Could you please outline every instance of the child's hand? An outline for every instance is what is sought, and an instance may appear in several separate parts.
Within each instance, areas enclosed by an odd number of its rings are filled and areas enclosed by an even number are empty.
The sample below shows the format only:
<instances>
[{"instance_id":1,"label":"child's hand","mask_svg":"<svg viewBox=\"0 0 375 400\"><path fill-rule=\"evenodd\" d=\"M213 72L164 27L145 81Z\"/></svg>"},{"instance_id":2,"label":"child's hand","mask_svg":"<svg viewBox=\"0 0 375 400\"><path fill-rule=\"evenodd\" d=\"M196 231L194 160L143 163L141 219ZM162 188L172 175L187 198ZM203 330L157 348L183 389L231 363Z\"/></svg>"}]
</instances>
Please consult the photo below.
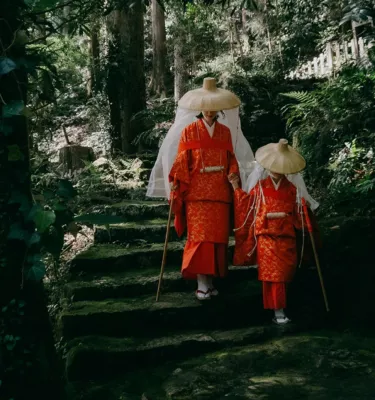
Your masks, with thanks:
<instances>
[{"instance_id":1,"label":"child's hand","mask_svg":"<svg viewBox=\"0 0 375 400\"><path fill-rule=\"evenodd\" d=\"M230 183L231 183L234 190L235 190L239 187L239 183L240 179L239 179L238 175L237 175L233 173L228 176L228 179Z\"/></svg>"},{"instance_id":2,"label":"child's hand","mask_svg":"<svg viewBox=\"0 0 375 400\"><path fill-rule=\"evenodd\" d=\"M178 189L178 185L177 183L175 184L172 182L170 182L170 190L172 191L176 191Z\"/></svg>"}]
</instances>

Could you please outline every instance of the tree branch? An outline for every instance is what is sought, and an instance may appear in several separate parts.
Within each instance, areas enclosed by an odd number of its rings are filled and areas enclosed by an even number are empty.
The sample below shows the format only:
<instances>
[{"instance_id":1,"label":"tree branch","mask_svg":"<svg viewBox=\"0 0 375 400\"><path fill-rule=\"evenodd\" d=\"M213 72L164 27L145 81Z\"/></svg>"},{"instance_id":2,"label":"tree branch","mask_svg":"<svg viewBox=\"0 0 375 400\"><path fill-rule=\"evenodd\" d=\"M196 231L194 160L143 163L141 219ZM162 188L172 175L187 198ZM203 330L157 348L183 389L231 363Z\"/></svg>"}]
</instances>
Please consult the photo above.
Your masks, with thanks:
<instances>
[{"instance_id":1,"label":"tree branch","mask_svg":"<svg viewBox=\"0 0 375 400\"><path fill-rule=\"evenodd\" d=\"M52 35L58 33L59 29L65 25L66 24L68 24L78 19L79 17L79 15L77 15L72 18L68 20L66 20L55 28L54 28L55 30L50 32L42 37L35 39L27 43L27 45L33 44L39 42L39 41L43 41Z\"/></svg>"},{"instance_id":2,"label":"tree branch","mask_svg":"<svg viewBox=\"0 0 375 400\"><path fill-rule=\"evenodd\" d=\"M70 0L62 4L56 6L52 8L41 11L27 13L26 16L31 16L40 15L57 10L65 7L77 1L75 0Z\"/></svg>"}]
</instances>

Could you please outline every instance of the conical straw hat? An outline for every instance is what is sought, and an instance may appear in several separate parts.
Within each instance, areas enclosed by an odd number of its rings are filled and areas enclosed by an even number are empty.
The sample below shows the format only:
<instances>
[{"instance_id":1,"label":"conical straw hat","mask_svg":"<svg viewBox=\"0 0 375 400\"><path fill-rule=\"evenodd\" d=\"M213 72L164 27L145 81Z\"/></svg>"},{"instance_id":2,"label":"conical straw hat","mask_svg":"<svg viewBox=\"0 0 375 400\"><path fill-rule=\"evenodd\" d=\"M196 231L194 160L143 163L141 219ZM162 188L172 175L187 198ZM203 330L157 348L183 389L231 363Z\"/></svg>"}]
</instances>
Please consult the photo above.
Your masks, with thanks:
<instances>
[{"instance_id":1,"label":"conical straw hat","mask_svg":"<svg viewBox=\"0 0 375 400\"><path fill-rule=\"evenodd\" d=\"M230 91L223 89L216 88L216 80L213 78L205 78L203 82L203 87L198 89L192 90L188 92L182 97L178 103L179 107L191 110L202 111L218 111L232 109L239 106L241 103L240 99Z\"/></svg>"},{"instance_id":2,"label":"conical straw hat","mask_svg":"<svg viewBox=\"0 0 375 400\"><path fill-rule=\"evenodd\" d=\"M288 141L285 139L280 139L279 143L271 143L258 149L255 155L256 161L264 168L272 172L282 174L293 174L302 171L306 165L306 160L294 149L288 145Z\"/></svg>"}]
</instances>

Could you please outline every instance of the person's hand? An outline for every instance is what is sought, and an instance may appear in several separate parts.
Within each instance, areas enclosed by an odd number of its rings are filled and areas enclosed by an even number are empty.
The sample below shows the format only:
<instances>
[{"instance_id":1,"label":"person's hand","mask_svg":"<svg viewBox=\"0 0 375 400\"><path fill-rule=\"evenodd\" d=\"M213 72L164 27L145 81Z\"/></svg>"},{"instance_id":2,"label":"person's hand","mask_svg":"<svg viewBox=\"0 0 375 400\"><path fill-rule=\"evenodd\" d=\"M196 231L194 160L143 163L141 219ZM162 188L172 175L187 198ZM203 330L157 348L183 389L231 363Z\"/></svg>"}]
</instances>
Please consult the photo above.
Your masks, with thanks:
<instances>
[{"instance_id":1,"label":"person's hand","mask_svg":"<svg viewBox=\"0 0 375 400\"><path fill-rule=\"evenodd\" d=\"M179 187L177 183L175 184L172 182L170 182L170 190L172 191L176 191L178 188Z\"/></svg>"},{"instance_id":2,"label":"person's hand","mask_svg":"<svg viewBox=\"0 0 375 400\"><path fill-rule=\"evenodd\" d=\"M228 179L230 183L231 183L234 190L235 190L239 187L239 183L240 179L239 176L233 173L228 176Z\"/></svg>"}]
</instances>

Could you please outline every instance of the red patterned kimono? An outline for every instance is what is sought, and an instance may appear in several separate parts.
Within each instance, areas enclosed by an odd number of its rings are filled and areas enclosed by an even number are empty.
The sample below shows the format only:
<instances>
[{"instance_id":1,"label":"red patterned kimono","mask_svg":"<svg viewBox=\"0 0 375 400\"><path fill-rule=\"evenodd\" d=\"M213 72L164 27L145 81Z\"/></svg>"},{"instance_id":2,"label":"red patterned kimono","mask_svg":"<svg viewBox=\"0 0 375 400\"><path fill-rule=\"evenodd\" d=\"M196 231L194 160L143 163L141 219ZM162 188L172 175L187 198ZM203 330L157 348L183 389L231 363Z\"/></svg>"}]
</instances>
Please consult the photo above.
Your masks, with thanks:
<instances>
[{"instance_id":1,"label":"red patterned kimono","mask_svg":"<svg viewBox=\"0 0 375 400\"><path fill-rule=\"evenodd\" d=\"M234 265L249 265L258 264L258 279L263 282L263 290L264 308L271 309L280 309L286 307L286 283L292 281L297 264L296 230L301 230L304 223L306 231L309 226L312 215L302 218L302 209L299 210L296 200L296 188L285 176L281 180L278 187L273 183L272 178L268 177L257 184L249 194L240 189L236 190L234 195L235 209L235 225L238 229L235 233L236 244L234 258ZM274 213L288 213L286 217L272 219Z\"/></svg>"},{"instance_id":2,"label":"red patterned kimono","mask_svg":"<svg viewBox=\"0 0 375 400\"><path fill-rule=\"evenodd\" d=\"M187 240L183 255L182 274L185 279L195 279L199 274L224 277L227 272L227 251L229 236L230 205L233 198L233 192L227 178L228 174L233 173L239 174L238 164L234 156L230 129L216 121L212 139L201 119L188 126L183 130L176 159L170 173L170 180L178 184L178 189L173 194L174 198L175 228L181 237L187 225ZM205 167L223 167L221 171L202 172Z\"/></svg>"}]
</instances>

